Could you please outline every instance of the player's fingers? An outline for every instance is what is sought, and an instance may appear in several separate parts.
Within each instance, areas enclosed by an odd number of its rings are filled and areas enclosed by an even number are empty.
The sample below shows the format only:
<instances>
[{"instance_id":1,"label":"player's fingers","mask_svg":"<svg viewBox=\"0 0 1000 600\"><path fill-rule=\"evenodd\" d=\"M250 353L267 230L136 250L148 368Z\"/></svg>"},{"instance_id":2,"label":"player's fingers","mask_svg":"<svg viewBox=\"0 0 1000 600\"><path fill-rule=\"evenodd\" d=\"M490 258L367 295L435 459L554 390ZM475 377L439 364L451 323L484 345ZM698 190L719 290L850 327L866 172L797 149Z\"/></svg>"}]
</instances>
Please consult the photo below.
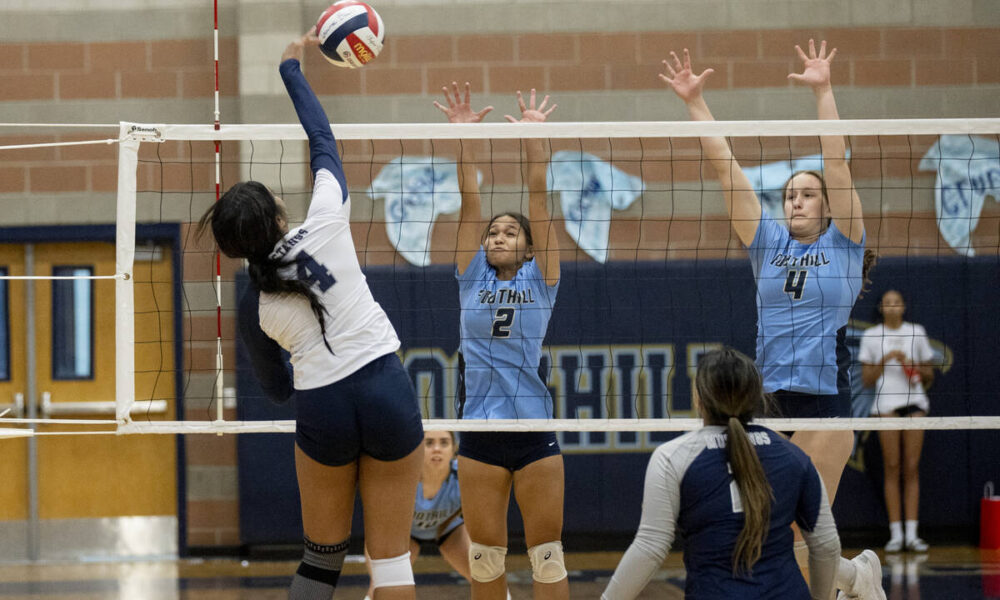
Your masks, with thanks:
<instances>
[{"instance_id":1,"label":"player's fingers","mask_svg":"<svg viewBox=\"0 0 1000 600\"><path fill-rule=\"evenodd\" d=\"M505 115L505 119L510 122L512 123L516 123L519 121L510 115Z\"/></svg>"},{"instance_id":2,"label":"player's fingers","mask_svg":"<svg viewBox=\"0 0 1000 600\"><path fill-rule=\"evenodd\" d=\"M826 58L827 62L831 62L837 52L837 48L833 48L829 53Z\"/></svg>"},{"instance_id":3,"label":"player's fingers","mask_svg":"<svg viewBox=\"0 0 1000 600\"><path fill-rule=\"evenodd\" d=\"M804 62L808 60L808 57L801 47L799 45L795 45L795 49L800 60Z\"/></svg>"}]
</instances>

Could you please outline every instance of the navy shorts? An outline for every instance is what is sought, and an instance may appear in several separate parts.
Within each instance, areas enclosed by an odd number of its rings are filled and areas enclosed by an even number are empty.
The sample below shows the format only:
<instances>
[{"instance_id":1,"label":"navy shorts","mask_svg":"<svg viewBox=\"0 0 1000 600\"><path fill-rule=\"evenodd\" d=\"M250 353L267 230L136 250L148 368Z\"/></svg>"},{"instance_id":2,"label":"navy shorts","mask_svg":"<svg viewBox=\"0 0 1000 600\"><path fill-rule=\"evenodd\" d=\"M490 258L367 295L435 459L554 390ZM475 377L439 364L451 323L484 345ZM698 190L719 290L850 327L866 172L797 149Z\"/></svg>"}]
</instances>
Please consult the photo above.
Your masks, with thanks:
<instances>
[{"instance_id":1,"label":"navy shorts","mask_svg":"<svg viewBox=\"0 0 1000 600\"><path fill-rule=\"evenodd\" d=\"M834 417L851 418L851 405L849 396L845 394L820 395L779 390L771 393L771 405L766 412L766 417L781 418L813 418Z\"/></svg>"},{"instance_id":2,"label":"navy shorts","mask_svg":"<svg viewBox=\"0 0 1000 600\"><path fill-rule=\"evenodd\" d=\"M560 448L554 432L463 432L460 439L458 455L488 464L501 467L513 472L517 471L534 462L550 456L560 455Z\"/></svg>"},{"instance_id":3,"label":"navy shorts","mask_svg":"<svg viewBox=\"0 0 1000 600\"><path fill-rule=\"evenodd\" d=\"M408 455L423 442L422 420L416 397L409 378L396 354L392 353L379 357L345 378L323 387L309 390L298 390L295 395L296 417L296 443L305 454L324 465L341 466L354 462L362 452L379 460L388 461L398 460Z\"/></svg>"}]
</instances>

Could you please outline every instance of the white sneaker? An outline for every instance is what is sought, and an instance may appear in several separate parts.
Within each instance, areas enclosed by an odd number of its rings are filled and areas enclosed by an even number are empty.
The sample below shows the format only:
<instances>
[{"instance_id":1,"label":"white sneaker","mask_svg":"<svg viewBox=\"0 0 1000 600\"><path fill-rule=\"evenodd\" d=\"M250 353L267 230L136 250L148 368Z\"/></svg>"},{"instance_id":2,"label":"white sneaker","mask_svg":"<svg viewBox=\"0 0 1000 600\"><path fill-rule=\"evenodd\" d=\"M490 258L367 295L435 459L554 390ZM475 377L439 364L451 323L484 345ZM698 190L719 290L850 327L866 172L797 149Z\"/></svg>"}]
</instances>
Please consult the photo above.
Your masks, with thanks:
<instances>
[{"instance_id":1,"label":"white sneaker","mask_svg":"<svg viewBox=\"0 0 1000 600\"><path fill-rule=\"evenodd\" d=\"M892 553L901 551L904 543L904 540L901 538L893 538L885 545L884 550Z\"/></svg>"},{"instance_id":2,"label":"white sneaker","mask_svg":"<svg viewBox=\"0 0 1000 600\"><path fill-rule=\"evenodd\" d=\"M905 544L906 550L916 552L927 552L929 547L925 541L918 537L912 539L908 539Z\"/></svg>"},{"instance_id":3,"label":"white sneaker","mask_svg":"<svg viewBox=\"0 0 1000 600\"><path fill-rule=\"evenodd\" d=\"M886 600L886 595L882 586L882 572L880 560L872 550L865 550L851 561L856 564L856 576L852 594L847 597L863 600Z\"/></svg>"}]
</instances>

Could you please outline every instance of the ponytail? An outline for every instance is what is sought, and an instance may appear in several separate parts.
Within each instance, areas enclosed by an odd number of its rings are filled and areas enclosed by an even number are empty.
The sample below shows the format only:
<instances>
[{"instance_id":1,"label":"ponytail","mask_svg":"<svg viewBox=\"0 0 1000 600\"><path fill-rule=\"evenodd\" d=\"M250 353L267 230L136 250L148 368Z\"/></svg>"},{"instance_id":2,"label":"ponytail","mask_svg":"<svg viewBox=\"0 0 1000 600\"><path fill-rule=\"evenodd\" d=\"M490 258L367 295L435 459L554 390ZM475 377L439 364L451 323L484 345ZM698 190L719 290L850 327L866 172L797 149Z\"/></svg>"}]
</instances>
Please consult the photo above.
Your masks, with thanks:
<instances>
[{"instance_id":1,"label":"ponytail","mask_svg":"<svg viewBox=\"0 0 1000 600\"><path fill-rule=\"evenodd\" d=\"M325 347L333 354L325 335L325 317L327 313L317 294L307 282L297 279L284 279L279 276L279 270L290 265L270 258L275 246L284 237L285 229L278 223L287 221L283 207L277 202L269 189L259 182L248 181L235 184L214 204L208 208L199 221L198 230L199 238L209 227L221 252L230 258L242 258L248 261L250 279L261 292L298 294L305 297L319 323Z\"/></svg>"},{"instance_id":2,"label":"ponytail","mask_svg":"<svg viewBox=\"0 0 1000 600\"><path fill-rule=\"evenodd\" d=\"M297 279L284 279L279 276L279 269L290 264L277 261L268 258L261 261L249 260L248 272L251 280L261 292L272 293L288 293L302 295L308 300L311 310L319 323L324 344L330 353L334 354L325 335L325 317L327 313L326 307L321 303L315 291L304 281Z\"/></svg>"},{"instance_id":3,"label":"ponytail","mask_svg":"<svg viewBox=\"0 0 1000 600\"><path fill-rule=\"evenodd\" d=\"M861 291L857 297L861 299L868 290L871 283L870 274L871 271L877 263L878 257L877 253L867 248L864 253L862 269L862 286Z\"/></svg>"},{"instance_id":4,"label":"ponytail","mask_svg":"<svg viewBox=\"0 0 1000 600\"><path fill-rule=\"evenodd\" d=\"M733 478L739 489L744 518L744 525L737 539L733 556L733 576L740 572L749 573L754 565L761 557L763 544L767 536L770 520L773 491L767 479L762 465L750 440L744 425L737 416L729 416L727 428L727 457L732 469Z\"/></svg>"}]
</instances>

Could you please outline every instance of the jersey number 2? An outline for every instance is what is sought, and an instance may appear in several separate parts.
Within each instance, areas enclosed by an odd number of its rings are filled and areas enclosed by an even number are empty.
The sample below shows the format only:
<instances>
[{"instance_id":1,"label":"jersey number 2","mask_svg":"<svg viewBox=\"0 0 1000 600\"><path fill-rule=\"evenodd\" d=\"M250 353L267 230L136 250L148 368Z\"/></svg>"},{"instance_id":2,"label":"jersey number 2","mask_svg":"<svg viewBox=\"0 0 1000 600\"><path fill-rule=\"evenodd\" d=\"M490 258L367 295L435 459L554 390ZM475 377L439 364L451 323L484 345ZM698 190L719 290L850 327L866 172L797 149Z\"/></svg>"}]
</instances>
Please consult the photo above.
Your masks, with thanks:
<instances>
[{"instance_id":1,"label":"jersey number 2","mask_svg":"<svg viewBox=\"0 0 1000 600\"><path fill-rule=\"evenodd\" d=\"M513 323L515 315L515 309L511 307L504 307L496 310L492 328L492 336L499 338L506 338L510 336L510 327Z\"/></svg>"},{"instance_id":2,"label":"jersey number 2","mask_svg":"<svg viewBox=\"0 0 1000 600\"><path fill-rule=\"evenodd\" d=\"M794 300L798 300L802 298L802 296L808 273L806 270L789 270L783 291L791 295Z\"/></svg>"},{"instance_id":3,"label":"jersey number 2","mask_svg":"<svg viewBox=\"0 0 1000 600\"><path fill-rule=\"evenodd\" d=\"M336 281L332 274L323 265L319 263L310 255L303 251L295 257L298 279L308 282L308 284L318 286L321 292L326 292Z\"/></svg>"}]
</instances>

